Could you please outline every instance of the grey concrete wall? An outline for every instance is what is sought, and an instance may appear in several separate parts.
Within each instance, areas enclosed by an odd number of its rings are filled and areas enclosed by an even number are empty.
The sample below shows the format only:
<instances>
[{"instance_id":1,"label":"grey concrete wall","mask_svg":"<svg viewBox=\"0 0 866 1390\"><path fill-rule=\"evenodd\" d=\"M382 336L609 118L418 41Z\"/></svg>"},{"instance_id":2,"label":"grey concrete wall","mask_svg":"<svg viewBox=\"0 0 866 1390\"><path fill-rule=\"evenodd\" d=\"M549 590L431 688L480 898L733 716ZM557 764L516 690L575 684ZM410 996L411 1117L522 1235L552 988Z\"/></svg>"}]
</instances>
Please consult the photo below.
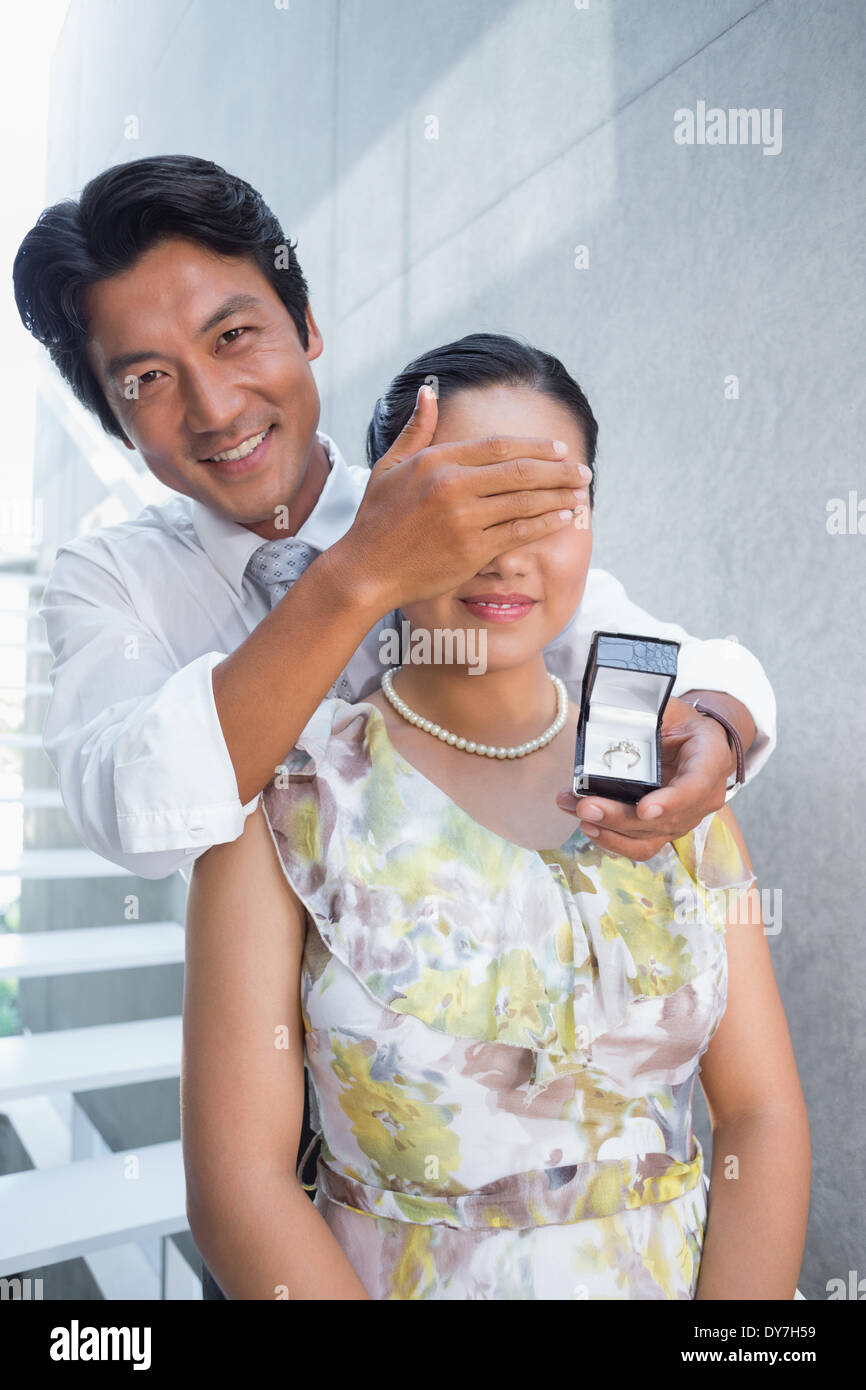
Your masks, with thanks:
<instances>
[{"instance_id":1,"label":"grey concrete wall","mask_svg":"<svg viewBox=\"0 0 866 1390\"><path fill-rule=\"evenodd\" d=\"M863 1066L862 844L865 535L828 533L827 501L862 494L864 241L862 236L865 8L854 0L587 0L438 0L435 5L394 0L290 0L288 7L214 0L102 3L74 0L56 60L48 198L66 195L110 163L151 153L188 152L216 159L260 188L298 244L327 351L315 366L323 397L323 424L355 458L375 395L414 352L474 329L517 332L562 356L587 391L601 425L595 561L614 571L637 602L703 636L734 634L761 657L778 695L780 744L767 769L735 803L763 887L782 891L783 929L769 940L811 1115L814 1156L812 1212L801 1288L808 1298L825 1298L827 1280L864 1267ZM782 109L782 150L768 156L759 145L677 145L674 112L706 106ZM139 118L138 139L126 139L129 115ZM575 268L577 245L587 247L588 267Z\"/></svg>"}]
</instances>

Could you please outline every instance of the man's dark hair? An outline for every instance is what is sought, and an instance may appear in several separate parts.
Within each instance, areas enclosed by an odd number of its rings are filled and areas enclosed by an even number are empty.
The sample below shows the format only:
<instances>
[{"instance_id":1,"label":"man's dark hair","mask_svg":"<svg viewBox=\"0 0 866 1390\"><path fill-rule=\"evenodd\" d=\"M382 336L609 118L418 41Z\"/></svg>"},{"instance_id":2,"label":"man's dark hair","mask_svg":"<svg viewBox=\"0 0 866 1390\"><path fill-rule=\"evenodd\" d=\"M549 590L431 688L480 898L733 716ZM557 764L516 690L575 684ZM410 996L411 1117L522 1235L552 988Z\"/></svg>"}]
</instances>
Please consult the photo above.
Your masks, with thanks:
<instances>
[{"instance_id":1,"label":"man's dark hair","mask_svg":"<svg viewBox=\"0 0 866 1390\"><path fill-rule=\"evenodd\" d=\"M253 186L207 160L187 155L165 155L136 160L111 167L88 182L77 202L69 198L46 209L22 241L14 261L13 279L16 302L23 324L45 348L78 399L98 416L107 433L122 439L123 433L85 356L87 328L82 309L82 294L90 285L131 267L143 253L168 236L183 236L220 254L251 257L275 290L293 320L304 348L309 345L305 314L309 290L295 254L276 217Z\"/></svg>"},{"instance_id":2,"label":"man's dark hair","mask_svg":"<svg viewBox=\"0 0 866 1390\"><path fill-rule=\"evenodd\" d=\"M367 432L367 463L370 468L390 448L413 414L419 386L433 383L440 403L462 390L495 385L524 386L544 393L565 407L581 426L586 444L586 461L593 473L589 491L590 507L594 502L596 479L595 463L598 425L583 391L558 358L508 335L475 333L433 349L414 359L397 375L377 402Z\"/></svg>"}]
</instances>

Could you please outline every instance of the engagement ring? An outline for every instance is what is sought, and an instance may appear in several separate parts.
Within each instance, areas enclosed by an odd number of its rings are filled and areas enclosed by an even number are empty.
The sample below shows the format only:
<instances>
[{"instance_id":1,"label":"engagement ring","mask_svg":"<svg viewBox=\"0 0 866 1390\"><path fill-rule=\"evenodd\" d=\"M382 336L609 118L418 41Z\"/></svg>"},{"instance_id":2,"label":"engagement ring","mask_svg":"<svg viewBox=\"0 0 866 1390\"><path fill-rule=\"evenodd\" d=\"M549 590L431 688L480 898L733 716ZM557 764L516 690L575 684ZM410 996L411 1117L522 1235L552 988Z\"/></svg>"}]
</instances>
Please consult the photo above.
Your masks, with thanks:
<instances>
[{"instance_id":1,"label":"engagement ring","mask_svg":"<svg viewBox=\"0 0 866 1390\"><path fill-rule=\"evenodd\" d=\"M624 740L613 744L609 745L603 756L603 761L609 769L611 766L611 756L617 752L623 752L634 755L633 760L628 763L626 767L631 768L641 761L641 751L633 743Z\"/></svg>"}]
</instances>

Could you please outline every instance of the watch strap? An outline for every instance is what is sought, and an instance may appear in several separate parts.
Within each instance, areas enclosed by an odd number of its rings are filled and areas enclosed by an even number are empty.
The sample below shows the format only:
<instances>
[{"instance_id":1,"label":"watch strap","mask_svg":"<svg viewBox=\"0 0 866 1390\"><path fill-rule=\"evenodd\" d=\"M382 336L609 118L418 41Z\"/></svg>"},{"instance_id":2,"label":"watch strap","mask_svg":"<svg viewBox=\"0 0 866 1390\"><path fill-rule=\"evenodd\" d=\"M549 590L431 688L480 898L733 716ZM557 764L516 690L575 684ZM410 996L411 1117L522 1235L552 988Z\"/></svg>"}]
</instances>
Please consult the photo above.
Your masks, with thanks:
<instances>
[{"instance_id":1,"label":"watch strap","mask_svg":"<svg viewBox=\"0 0 866 1390\"><path fill-rule=\"evenodd\" d=\"M736 769L734 786L742 785L745 780L745 754L742 739L737 729L726 717L716 710L704 705L699 701L688 701L698 713L714 718L718 722L725 728L730 745L735 753L736 761Z\"/></svg>"}]
</instances>

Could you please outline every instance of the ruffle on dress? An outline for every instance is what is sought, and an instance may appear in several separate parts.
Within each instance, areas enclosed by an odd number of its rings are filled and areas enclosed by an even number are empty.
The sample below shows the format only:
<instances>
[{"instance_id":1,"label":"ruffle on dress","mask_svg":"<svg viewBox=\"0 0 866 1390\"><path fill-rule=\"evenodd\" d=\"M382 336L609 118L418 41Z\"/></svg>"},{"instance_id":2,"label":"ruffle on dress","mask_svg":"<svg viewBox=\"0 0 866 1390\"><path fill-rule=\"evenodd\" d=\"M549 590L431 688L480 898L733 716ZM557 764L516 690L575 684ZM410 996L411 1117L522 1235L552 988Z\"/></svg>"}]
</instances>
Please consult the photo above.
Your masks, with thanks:
<instances>
[{"instance_id":1,"label":"ruffle on dress","mask_svg":"<svg viewBox=\"0 0 866 1390\"><path fill-rule=\"evenodd\" d=\"M442 1034L528 1049L534 1056L528 1095L591 1063L593 1042L627 1022L636 1002L666 998L686 983L721 982L717 932L724 929L724 895L744 890L753 880L726 825L714 815L644 864L601 850L579 831L558 851L535 852L513 844L478 823L396 751L377 706L331 698L319 706L262 798L285 873L329 950L379 1004L399 1015L411 1015Z\"/></svg>"}]
</instances>

